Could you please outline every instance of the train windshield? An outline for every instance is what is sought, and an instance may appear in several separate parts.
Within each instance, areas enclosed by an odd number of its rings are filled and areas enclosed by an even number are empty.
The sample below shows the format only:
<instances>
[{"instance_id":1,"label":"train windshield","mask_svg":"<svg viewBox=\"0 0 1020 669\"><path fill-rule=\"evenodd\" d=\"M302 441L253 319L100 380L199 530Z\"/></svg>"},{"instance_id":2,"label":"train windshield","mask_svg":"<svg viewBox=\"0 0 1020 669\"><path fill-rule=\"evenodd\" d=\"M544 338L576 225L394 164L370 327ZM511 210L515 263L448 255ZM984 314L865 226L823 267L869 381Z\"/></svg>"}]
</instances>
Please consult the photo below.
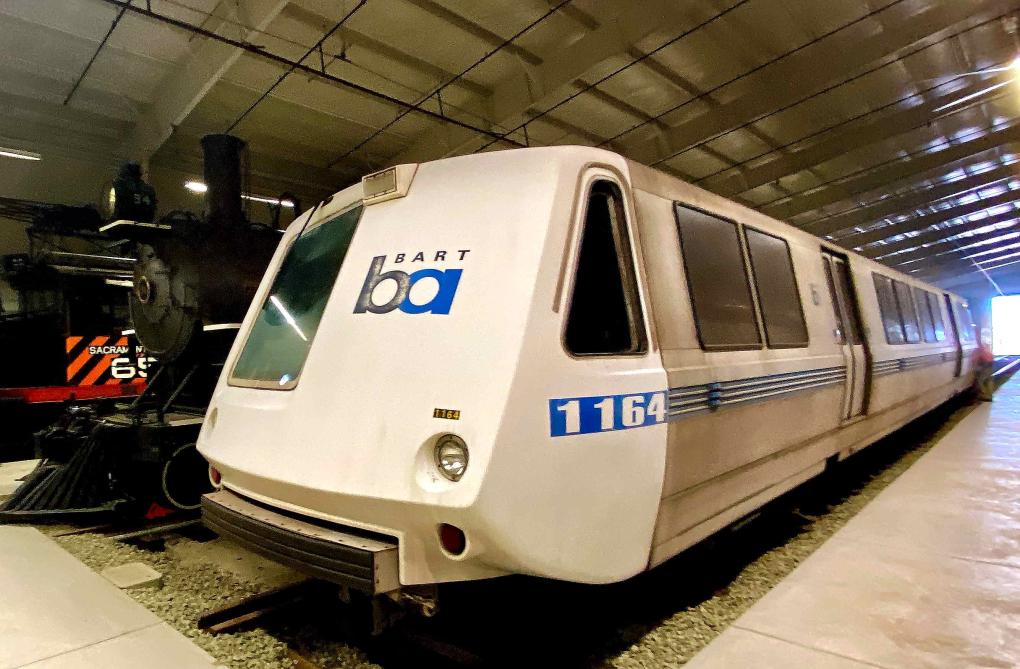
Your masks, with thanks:
<instances>
[{"instance_id":1,"label":"train windshield","mask_svg":"<svg viewBox=\"0 0 1020 669\"><path fill-rule=\"evenodd\" d=\"M340 269L362 214L363 207L359 205L305 231L291 244L234 366L230 380L235 385L285 390L296 385Z\"/></svg>"}]
</instances>

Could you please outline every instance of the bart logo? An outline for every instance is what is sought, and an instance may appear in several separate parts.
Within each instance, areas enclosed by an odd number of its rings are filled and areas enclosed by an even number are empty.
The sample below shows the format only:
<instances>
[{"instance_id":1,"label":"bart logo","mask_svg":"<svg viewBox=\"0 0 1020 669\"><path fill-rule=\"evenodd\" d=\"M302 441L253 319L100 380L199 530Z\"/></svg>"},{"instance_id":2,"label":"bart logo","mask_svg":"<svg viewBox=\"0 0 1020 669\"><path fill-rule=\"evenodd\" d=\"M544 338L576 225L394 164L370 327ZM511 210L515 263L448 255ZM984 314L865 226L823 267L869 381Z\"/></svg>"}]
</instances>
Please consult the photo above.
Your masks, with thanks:
<instances>
[{"instance_id":1,"label":"bart logo","mask_svg":"<svg viewBox=\"0 0 1020 669\"><path fill-rule=\"evenodd\" d=\"M363 286L354 309L354 313L388 313L398 308L403 312L409 314L449 314L463 270L459 269L420 269L409 274L400 270L381 271L387 256L378 256L373 258ZM432 278L438 285L438 290L429 301L419 304L412 302L410 296L411 289L417 282ZM372 297L377 286L386 281L394 281L397 287L392 299L383 304L374 304Z\"/></svg>"}]
</instances>

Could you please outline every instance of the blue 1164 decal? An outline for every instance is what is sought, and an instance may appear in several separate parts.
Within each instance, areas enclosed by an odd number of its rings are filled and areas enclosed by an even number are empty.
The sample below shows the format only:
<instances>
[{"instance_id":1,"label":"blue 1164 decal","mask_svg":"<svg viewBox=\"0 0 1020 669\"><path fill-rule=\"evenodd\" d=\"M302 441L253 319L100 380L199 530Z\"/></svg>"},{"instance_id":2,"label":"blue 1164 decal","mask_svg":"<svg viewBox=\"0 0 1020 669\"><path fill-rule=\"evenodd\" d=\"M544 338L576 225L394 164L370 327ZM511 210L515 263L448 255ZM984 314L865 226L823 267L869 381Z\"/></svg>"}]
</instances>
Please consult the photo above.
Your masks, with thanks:
<instances>
[{"instance_id":1,"label":"blue 1164 decal","mask_svg":"<svg viewBox=\"0 0 1020 669\"><path fill-rule=\"evenodd\" d=\"M665 391L644 393L604 396L549 399L550 431L552 437L634 428L665 422L667 415Z\"/></svg>"}]
</instances>

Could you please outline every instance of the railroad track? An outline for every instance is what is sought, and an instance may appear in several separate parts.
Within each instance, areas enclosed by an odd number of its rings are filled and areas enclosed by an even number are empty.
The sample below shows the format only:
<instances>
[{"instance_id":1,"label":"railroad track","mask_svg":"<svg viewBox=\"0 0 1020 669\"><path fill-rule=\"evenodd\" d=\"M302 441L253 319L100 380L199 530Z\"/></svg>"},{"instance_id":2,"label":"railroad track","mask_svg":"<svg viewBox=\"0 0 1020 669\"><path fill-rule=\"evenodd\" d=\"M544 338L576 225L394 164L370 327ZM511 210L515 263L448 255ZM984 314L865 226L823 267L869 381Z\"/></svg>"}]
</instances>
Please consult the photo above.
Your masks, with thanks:
<instances>
[{"instance_id":1,"label":"railroad track","mask_svg":"<svg viewBox=\"0 0 1020 669\"><path fill-rule=\"evenodd\" d=\"M308 579L248 596L228 605L208 612L199 617L196 627L212 634L237 632L262 624L293 610L314 610L349 618L349 629L359 628L359 616L368 615L362 608L340 604L336 586L322 581ZM403 655L431 656L446 665L467 667L482 666L482 659L470 651L454 643L420 631L398 625L381 636L373 636L362 630L352 633L366 649L386 647L385 654L390 655L395 651ZM292 647L289 654L295 660L297 669L318 669L318 664ZM426 663L422 660L424 666L435 666L430 662ZM326 608L320 608L325 602Z\"/></svg>"},{"instance_id":2,"label":"railroad track","mask_svg":"<svg viewBox=\"0 0 1020 669\"><path fill-rule=\"evenodd\" d=\"M201 517L189 515L188 517L179 516L140 523L121 523L113 522L65 530L52 534L51 538L57 538L85 534L95 534L118 541L148 540L161 538L167 535L177 533L192 528L201 527Z\"/></svg>"}]
</instances>

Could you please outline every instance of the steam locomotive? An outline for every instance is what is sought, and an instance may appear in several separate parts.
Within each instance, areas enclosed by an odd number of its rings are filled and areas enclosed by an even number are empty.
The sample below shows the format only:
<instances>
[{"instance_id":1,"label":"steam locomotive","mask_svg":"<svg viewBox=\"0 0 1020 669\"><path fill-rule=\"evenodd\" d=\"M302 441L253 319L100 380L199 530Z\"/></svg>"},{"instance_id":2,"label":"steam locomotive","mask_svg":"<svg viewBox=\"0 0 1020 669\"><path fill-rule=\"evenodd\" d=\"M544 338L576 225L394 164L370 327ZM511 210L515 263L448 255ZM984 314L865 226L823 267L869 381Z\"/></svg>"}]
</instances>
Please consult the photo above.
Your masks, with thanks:
<instances>
[{"instance_id":1,"label":"steam locomotive","mask_svg":"<svg viewBox=\"0 0 1020 669\"><path fill-rule=\"evenodd\" d=\"M241 158L246 143L230 135L209 135L202 139L207 206L203 216L176 210L157 220L136 205L154 201L154 193L140 181L140 173L123 173L110 192L111 218L99 231L130 241L134 257L128 306L133 329L122 334L135 337L152 359L145 390L129 402L83 405L72 403L56 423L36 435L36 449L43 462L0 508L0 521L38 520L111 514L152 517L198 508L201 494L211 488L207 465L194 447L209 398L238 327L282 234L273 227L248 221L241 204L242 181Z\"/></svg>"}]
</instances>

